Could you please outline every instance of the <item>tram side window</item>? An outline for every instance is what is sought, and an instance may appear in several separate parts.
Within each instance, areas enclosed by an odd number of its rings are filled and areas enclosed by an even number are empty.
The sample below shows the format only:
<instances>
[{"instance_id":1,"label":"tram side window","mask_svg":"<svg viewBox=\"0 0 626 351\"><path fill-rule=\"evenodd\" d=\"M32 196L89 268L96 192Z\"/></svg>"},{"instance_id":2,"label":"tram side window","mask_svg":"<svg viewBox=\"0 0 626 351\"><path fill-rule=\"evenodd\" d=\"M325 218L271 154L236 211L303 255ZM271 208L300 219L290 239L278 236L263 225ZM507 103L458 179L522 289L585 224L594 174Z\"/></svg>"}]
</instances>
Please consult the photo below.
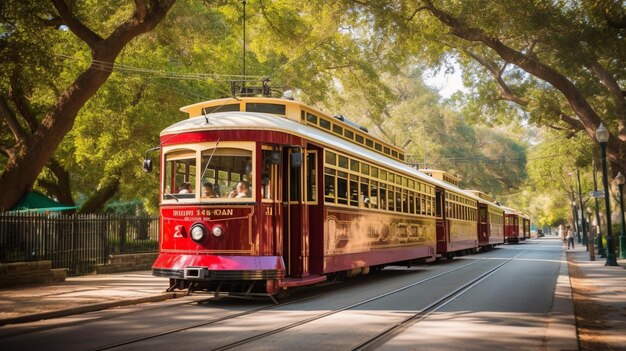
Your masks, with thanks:
<instances>
[{"instance_id":1,"label":"tram side window","mask_svg":"<svg viewBox=\"0 0 626 351\"><path fill-rule=\"evenodd\" d=\"M358 177L351 175L350 177L349 190L350 206L353 206L358 207L359 203L359 189Z\"/></svg>"},{"instance_id":2,"label":"tram side window","mask_svg":"<svg viewBox=\"0 0 626 351\"><path fill-rule=\"evenodd\" d=\"M181 151L175 151L165 155L165 170L163 184L163 199L166 200L176 199L195 198L194 188L196 184L196 161L195 152L190 150L185 150Z\"/></svg>"},{"instance_id":3,"label":"tram side window","mask_svg":"<svg viewBox=\"0 0 626 351\"><path fill-rule=\"evenodd\" d=\"M385 210L387 209L386 204L387 206L387 199L386 184L382 183L380 183L379 193L380 197L379 206L380 209Z\"/></svg>"},{"instance_id":4,"label":"tram side window","mask_svg":"<svg viewBox=\"0 0 626 351\"><path fill-rule=\"evenodd\" d=\"M396 210L395 205L395 193L393 185L388 187L387 196L387 202L388 210L390 211L394 211Z\"/></svg>"},{"instance_id":5,"label":"tram side window","mask_svg":"<svg viewBox=\"0 0 626 351\"><path fill-rule=\"evenodd\" d=\"M369 201L370 199L370 207L374 209L377 209L379 205L378 186L378 182L374 181L371 181L370 188Z\"/></svg>"},{"instance_id":6,"label":"tram side window","mask_svg":"<svg viewBox=\"0 0 626 351\"><path fill-rule=\"evenodd\" d=\"M302 199L301 190L301 168L297 167L293 167L289 166L289 187L288 191L289 195L289 201L298 201ZM296 152L292 152L292 154Z\"/></svg>"},{"instance_id":7,"label":"tram side window","mask_svg":"<svg viewBox=\"0 0 626 351\"><path fill-rule=\"evenodd\" d=\"M307 201L312 202L317 202L317 153L310 151L307 154L307 174L306 191Z\"/></svg>"},{"instance_id":8,"label":"tram side window","mask_svg":"<svg viewBox=\"0 0 626 351\"><path fill-rule=\"evenodd\" d=\"M324 181L325 197L325 202L330 203L335 203L335 176L336 172L334 169L326 168L325 169Z\"/></svg>"},{"instance_id":9,"label":"tram side window","mask_svg":"<svg viewBox=\"0 0 626 351\"><path fill-rule=\"evenodd\" d=\"M203 201L217 201L218 198L224 198L241 199L241 201L252 198L254 193L254 186L252 174L253 169L252 162L252 152L249 150L233 148L218 148L216 149L210 149L202 151L202 180L203 184L211 184L213 188L213 195L208 195L202 194Z\"/></svg>"},{"instance_id":10,"label":"tram side window","mask_svg":"<svg viewBox=\"0 0 626 351\"><path fill-rule=\"evenodd\" d=\"M262 199L272 200L271 185L275 182L272 182L272 177L274 176L272 172L272 150L263 150L262 153L261 179L261 193Z\"/></svg>"},{"instance_id":11,"label":"tram side window","mask_svg":"<svg viewBox=\"0 0 626 351\"><path fill-rule=\"evenodd\" d=\"M347 205L348 203L348 186L347 173L343 172L337 172L337 203Z\"/></svg>"},{"instance_id":12,"label":"tram side window","mask_svg":"<svg viewBox=\"0 0 626 351\"><path fill-rule=\"evenodd\" d=\"M417 192L415 199L415 203L416 207L415 209L415 213L419 215L423 214L422 211L423 206L421 204L421 199L422 195L418 193Z\"/></svg>"},{"instance_id":13,"label":"tram side window","mask_svg":"<svg viewBox=\"0 0 626 351\"><path fill-rule=\"evenodd\" d=\"M369 209L370 205L370 198L368 189L369 189L368 179L362 177L361 180L362 181L360 185L360 197L364 207Z\"/></svg>"}]
</instances>

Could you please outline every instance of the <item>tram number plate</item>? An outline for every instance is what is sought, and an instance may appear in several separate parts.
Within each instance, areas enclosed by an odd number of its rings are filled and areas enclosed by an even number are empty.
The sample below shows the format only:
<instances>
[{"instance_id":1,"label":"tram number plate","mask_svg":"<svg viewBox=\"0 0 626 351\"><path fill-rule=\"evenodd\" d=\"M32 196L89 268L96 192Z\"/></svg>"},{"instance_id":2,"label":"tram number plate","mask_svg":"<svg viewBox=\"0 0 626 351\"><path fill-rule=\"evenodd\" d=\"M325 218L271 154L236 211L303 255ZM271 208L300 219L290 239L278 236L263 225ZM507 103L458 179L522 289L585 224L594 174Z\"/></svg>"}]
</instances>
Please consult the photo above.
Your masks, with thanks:
<instances>
[{"instance_id":1,"label":"tram number plate","mask_svg":"<svg viewBox=\"0 0 626 351\"><path fill-rule=\"evenodd\" d=\"M265 215L270 216L271 216L273 211L272 207L268 207L270 206L266 207L265 211Z\"/></svg>"}]
</instances>

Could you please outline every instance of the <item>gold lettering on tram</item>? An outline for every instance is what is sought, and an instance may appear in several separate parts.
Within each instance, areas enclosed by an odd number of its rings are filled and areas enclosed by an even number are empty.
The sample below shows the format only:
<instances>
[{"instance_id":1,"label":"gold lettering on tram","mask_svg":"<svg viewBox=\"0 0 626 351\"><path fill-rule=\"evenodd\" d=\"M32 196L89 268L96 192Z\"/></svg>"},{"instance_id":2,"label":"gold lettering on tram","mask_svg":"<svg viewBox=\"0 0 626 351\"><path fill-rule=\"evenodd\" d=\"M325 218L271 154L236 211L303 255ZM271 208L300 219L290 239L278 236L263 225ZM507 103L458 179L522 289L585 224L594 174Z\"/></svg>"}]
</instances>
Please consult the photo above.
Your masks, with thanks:
<instances>
[{"instance_id":1,"label":"gold lettering on tram","mask_svg":"<svg viewBox=\"0 0 626 351\"><path fill-rule=\"evenodd\" d=\"M233 214L233 209L199 209L197 210L196 211L196 215L201 216L232 216Z\"/></svg>"}]
</instances>

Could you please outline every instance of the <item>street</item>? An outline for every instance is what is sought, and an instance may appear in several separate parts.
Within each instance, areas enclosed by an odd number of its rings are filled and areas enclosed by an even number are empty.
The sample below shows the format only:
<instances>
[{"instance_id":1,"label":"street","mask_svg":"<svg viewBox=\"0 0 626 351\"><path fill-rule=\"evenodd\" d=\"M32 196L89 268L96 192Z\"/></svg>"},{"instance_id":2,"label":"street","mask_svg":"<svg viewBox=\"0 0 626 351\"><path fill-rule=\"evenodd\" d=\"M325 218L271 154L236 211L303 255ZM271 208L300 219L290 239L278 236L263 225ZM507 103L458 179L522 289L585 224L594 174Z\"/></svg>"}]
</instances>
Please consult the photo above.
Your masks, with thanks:
<instances>
[{"instance_id":1,"label":"street","mask_svg":"<svg viewBox=\"0 0 626 351\"><path fill-rule=\"evenodd\" d=\"M127 350L169 350L174 349L197 350L288 350L328 350L381 349L385 350L440 349L482 350L487 349L529 350L549 347L553 343L566 343L570 332L576 347L573 321L558 319L559 312L554 310L559 274L563 275L564 253L559 240L534 240L515 245L503 245L491 251L430 264L408 267L389 267L381 272L342 283L319 286L294 293L292 297L275 306L266 300L254 301L231 299L216 299L202 294L146 305L150 308L123 308L66 317L49 321L14 326L0 330L0 345L1 349L92 350L114 349Z\"/></svg>"}]
</instances>

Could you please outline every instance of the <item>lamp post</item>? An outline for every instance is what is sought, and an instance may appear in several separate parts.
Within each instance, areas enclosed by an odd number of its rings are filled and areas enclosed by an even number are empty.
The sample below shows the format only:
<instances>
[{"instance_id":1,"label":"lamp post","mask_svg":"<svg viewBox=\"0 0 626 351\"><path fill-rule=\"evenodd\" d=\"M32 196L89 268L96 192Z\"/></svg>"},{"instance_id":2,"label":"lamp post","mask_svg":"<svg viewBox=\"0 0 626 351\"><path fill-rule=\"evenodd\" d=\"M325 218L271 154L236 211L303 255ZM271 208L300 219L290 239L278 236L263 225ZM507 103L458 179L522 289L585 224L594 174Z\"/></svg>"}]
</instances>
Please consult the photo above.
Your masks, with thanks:
<instances>
[{"instance_id":1,"label":"lamp post","mask_svg":"<svg viewBox=\"0 0 626 351\"><path fill-rule=\"evenodd\" d=\"M625 220L624 209L623 190L624 184L626 181L625 177L619 172L615 179L618 185L620 202L621 226L621 231L619 239L620 254L620 258L626 258L626 239Z\"/></svg>"},{"instance_id":2,"label":"lamp post","mask_svg":"<svg viewBox=\"0 0 626 351\"><path fill-rule=\"evenodd\" d=\"M607 217L607 249L605 266L619 266L616 260L614 240L612 235L611 218L611 213L609 194L607 169L606 154L606 147L609 137L609 132L601 123L596 132L596 138L601 146L602 169L602 173L605 196L604 195L605 203L605 209Z\"/></svg>"},{"instance_id":3,"label":"lamp post","mask_svg":"<svg viewBox=\"0 0 626 351\"><path fill-rule=\"evenodd\" d=\"M576 209L577 204L575 200L574 199L571 203L572 207L572 229L574 233L576 233L578 232L577 228Z\"/></svg>"},{"instance_id":4,"label":"lamp post","mask_svg":"<svg viewBox=\"0 0 626 351\"><path fill-rule=\"evenodd\" d=\"M580 179L580 173L578 167L577 169L577 174L578 188L579 198L581 213L582 238L582 243L587 249L588 251L588 239L586 226L585 215L584 206L582 198L581 184Z\"/></svg>"},{"instance_id":5,"label":"lamp post","mask_svg":"<svg viewBox=\"0 0 626 351\"><path fill-rule=\"evenodd\" d=\"M597 231L596 232L597 245L598 249L598 253L601 258L606 258L605 251L603 246L601 226L601 220L599 208L599 202L597 197L593 199L595 203L596 227ZM593 177L594 191L597 191L597 182L596 178L597 174L596 169L596 164L595 159L592 159L593 171Z\"/></svg>"}]
</instances>

